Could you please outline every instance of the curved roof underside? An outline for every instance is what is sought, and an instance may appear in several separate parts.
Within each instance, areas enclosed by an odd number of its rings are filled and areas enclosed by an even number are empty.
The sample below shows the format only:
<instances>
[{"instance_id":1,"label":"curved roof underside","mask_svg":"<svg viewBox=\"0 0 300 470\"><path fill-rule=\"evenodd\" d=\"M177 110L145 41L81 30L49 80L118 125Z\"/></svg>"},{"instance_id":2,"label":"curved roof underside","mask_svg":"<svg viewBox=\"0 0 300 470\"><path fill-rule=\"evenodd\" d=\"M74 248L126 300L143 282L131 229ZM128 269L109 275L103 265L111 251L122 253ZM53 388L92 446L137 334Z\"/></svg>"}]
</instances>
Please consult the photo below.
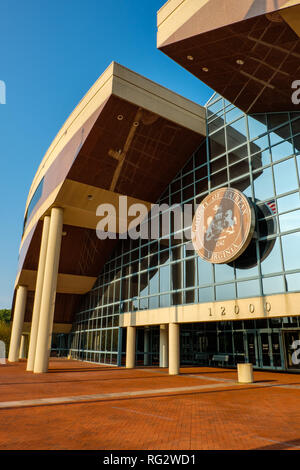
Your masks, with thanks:
<instances>
[{"instance_id":1,"label":"curved roof underside","mask_svg":"<svg viewBox=\"0 0 300 470\"><path fill-rule=\"evenodd\" d=\"M292 104L292 82L299 79L300 65L300 0L169 0L159 11L157 17L158 28L157 41L159 49L246 113L254 113L299 110L299 105Z\"/></svg>"},{"instance_id":2,"label":"curved roof underside","mask_svg":"<svg viewBox=\"0 0 300 470\"><path fill-rule=\"evenodd\" d=\"M118 210L118 195L127 195L130 203L143 201L148 207L156 201L193 152L201 143L206 133L205 114L204 108L113 62L80 102L57 135L41 163L31 187L26 206L26 210L37 188L43 181L41 196L30 214L25 227L20 249L18 274L14 285L27 285L29 291L25 321L30 321L37 271L43 217L48 214L54 205L64 208L64 224L59 269L55 315L55 322L70 323L77 298L91 289L103 265L116 245L118 240L99 240L96 235L96 226L100 219L96 215L96 207L102 203L112 203Z\"/></svg>"}]
</instances>

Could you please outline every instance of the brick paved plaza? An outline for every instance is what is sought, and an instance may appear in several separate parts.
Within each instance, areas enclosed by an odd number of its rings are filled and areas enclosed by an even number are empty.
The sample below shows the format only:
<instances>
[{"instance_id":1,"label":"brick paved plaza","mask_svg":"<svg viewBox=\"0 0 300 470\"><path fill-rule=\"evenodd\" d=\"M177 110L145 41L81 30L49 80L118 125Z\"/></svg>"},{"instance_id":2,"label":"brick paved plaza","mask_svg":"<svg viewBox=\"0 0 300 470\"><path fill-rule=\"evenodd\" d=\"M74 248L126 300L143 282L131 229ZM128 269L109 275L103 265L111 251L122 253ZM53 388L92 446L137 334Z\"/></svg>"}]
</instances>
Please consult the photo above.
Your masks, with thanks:
<instances>
[{"instance_id":1,"label":"brick paved plaza","mask_svg":"<svg viewBox=\"0 0 300 470\"><path fill-rule=\"evenodd\" d=\"M33 374L25 371L25 362L0 366L0 449L58 449L132 450L203 449L300 449L300 375L254 371L255 383L248 385L238 385L236 370L198 367L181 368L179 376L169 376L166 369L142 368L131 370L60 359L51 359L49 374Z\"/></svg>"}]
</instances>

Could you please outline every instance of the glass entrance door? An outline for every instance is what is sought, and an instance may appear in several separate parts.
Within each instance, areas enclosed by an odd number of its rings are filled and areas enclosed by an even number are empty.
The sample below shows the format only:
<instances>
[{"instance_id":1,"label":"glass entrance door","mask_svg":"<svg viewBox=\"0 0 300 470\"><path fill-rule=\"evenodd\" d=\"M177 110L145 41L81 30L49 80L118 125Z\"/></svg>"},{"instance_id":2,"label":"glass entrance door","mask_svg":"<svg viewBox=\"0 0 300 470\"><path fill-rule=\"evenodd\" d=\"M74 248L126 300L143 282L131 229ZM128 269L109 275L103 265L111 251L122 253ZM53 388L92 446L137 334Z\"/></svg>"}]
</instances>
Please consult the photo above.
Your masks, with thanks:
<instances>
[{"instance_id":1,"label":"glass entrance door","mask_svg":"<svg viewBox=\"0 0 300 470\"><path fill-rule=\"evenodd\" d=\"M248 330L246 334L246 339L247 345L246 349L247 353L247 360L255 367L264 369L283 370L284 368L284 353L281 332L272 330Z\"/></svg>"},{"instance_id":2,"label":"glass entrance door","mask_svg":"<svg viewBox=\"0 0 300 470\"><path fill-rule=\"evenodd\" d=\"M286 367L287 369L296 370L300 370L300 356L299 352L300 346L299 347L300 341L300 333L299 329L294 331L283 331L284 337L285 360Z\"/></svg>"},{"instance_id":3,"label":"glass entrance door","mask_svg":"<svg viewBox=\"0 0 300 470\"><path fill-rule=\"evenodd\" d=\"M280 331L268 330L258 330L257 334L258 352L257 363L258 361L258 367L262 368L273 369L284 369L284 357L282 339Z\"/></svg>"},{"instance_id":4,"label":"glass entrance door","mask_svg":"<svg viewBox=\"0 0 300 470\"><path fill-rule=\"evenodd\" d=\"M247 349L248 357L247 359L249 363L253 364L253 367L258 367L258 355L257 340L257 336L255 331L253 332L247 332Z\"/></svg>"},{"instance_id":5,"label":"glass entrance door","mask_svg":"<svg viewBox=\"0 0 300 470\"><path fill-rule=\"evenodd\" d=\"M271 351L269 339L269 333L265 332L260 332L259 335L258 339L259 345L259 357L260 367L265 368L270 368L271 366Z\"/></svg>"}]
</instances>

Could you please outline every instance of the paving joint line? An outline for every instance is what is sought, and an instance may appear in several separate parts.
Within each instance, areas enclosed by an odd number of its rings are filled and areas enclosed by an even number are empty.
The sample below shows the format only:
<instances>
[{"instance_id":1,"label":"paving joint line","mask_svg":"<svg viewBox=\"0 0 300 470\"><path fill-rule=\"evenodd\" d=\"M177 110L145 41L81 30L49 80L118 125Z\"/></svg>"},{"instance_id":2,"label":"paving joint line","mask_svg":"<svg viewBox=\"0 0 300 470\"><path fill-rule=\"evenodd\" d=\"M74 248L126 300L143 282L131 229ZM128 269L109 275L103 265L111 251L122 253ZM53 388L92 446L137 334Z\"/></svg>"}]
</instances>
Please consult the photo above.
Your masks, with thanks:
<instances>
[{"instance_id":1,"label":"paving joint line","mask_svg":"<svg viewBox=\"0 0 300 470\"><path fill-rule=\"evenodd\" d=\"M219 388L228 386L227 382L211 385L209 384L186 387L181 387L158 389L141 390L124 392L118 392L103 394L98 394L84 395L61 397L40 398L29 400L24 400L0 402L0 409L17 408L30 406L49 405L57 404L78 403L85 401L105 400L123 398L128 398L137 396L158 395L164 393L185 392ZM241 384L235 383L237 384L230 384L236 386Z\"/></svg>"}]
</instances>

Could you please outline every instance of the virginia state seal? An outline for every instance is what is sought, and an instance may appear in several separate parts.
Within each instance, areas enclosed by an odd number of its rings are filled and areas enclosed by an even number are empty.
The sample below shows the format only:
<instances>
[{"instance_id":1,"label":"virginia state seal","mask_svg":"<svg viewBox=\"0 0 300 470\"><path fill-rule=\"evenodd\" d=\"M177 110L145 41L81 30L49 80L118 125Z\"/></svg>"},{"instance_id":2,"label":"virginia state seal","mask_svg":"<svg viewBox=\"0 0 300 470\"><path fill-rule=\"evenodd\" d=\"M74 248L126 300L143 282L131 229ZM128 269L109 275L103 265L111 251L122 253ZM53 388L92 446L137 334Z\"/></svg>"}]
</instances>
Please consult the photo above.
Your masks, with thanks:
<instances>
[{"instance_id":1,"label":"virginia state seal","mask_svg":"<svg viewBox=\"0 0 300 470\"><path fill-rule=\"evenodd\" d=\"M209 262L217 264L223 264L231 262L240 256L246 249L252 238L255 226L255 214L253 206L246 196L238 190L231 188L221 188L210 193L201 203L198 207L194 216L192 227L192 240L194 248L200 257Z\"/></svg>"}]
</instances>

